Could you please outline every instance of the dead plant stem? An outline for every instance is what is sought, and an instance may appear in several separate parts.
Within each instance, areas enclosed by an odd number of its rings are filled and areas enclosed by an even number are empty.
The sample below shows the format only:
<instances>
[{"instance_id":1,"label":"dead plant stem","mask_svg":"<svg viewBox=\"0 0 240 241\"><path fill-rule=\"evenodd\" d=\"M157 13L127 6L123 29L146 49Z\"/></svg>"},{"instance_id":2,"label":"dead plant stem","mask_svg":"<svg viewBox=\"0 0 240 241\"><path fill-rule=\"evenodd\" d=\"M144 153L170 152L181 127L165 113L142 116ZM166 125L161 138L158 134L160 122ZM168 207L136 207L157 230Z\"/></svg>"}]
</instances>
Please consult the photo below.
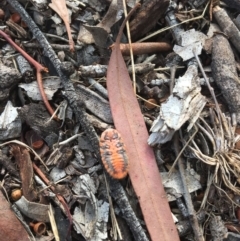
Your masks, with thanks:
<instances>
[{"instance_id":1,"label":"dead plant stem","mask_svg":"<svg viewBox=\"0 0 240 241\"><path fill-rule=\"evenodd\" d=\"M198 132L198 128L196 128L195 132L193 134L186 143L182 149L178 154L175 160L168 173L168 176L171 176L172 173L176 164L177 164L177 162L179 159L181 155L186 148L193 139L197 133Z\"/></svg>"},{"instance_id":2,"label":"dead plant stem","mask_svg":"<svg viewBox=\"0 0 240 241\"><path fill-rule=\"evenodd\" d=\"M72 220L72 216L68 207L68 206L65 201L63 197L59 194L55 193L56 191L54 187L52 186L50 186L50 188L56 195L59 201L60 201L64 208L67 216L69 220L70 224L69 227L68 232L70 235L71 227L73 222ZM47 185L49 185L50 182L43 172L39 169L35 163L33 163L33 167L34 171L38 174L45 183Z\"/></svg>"},{"instance_id":3,"label":"dead plant stem","mask_svg":"<svg viewBox=\"0 0 240 241\"><path fill-rule=\"evenodd\" d=\"M128 39L130 51L131 62L132 66L132 72L133 88L135 95L136 93L136 82L135 67L134 62L133 51L131 37L129 23L129 21L127 21L126 24ZM125 17L127 17L127 9L125 0L123 0L123 4Z\"/></svg>"},{"instance_id":4,"label":"dead plant stem","mask_svg":"<svg viewBox=\"0 0 240 241\"><path fill-rule=\"evenodd\" d=\"M221 127L222 126L221 119L221 113L220 108L218 103L213 89L210 84L208 79L205 73L199 58L197 54L196 55L196 51L194 48L193 52L194 56L197 61L199 67L206 83L213 99L216 106L216 108L218 116L220 123Z\"/></svg>"},{"instance_id":5,"label":"dead plant stem","mask_svg":"<svg viewBox=\"0 0 240 241\"><path fill-rule=\"evenodd\" d=\"M42 76L41 72L44 71L44 72L48 72L48 69L44 67L36 61L21 48L7 35L4 31L0 30L0 35L4 37L16 50L20 53L36 68L36 72L38 87L44 103L47 109L52 116L54 113L54 111L51 106L44 91L42 80Z\"/></svg>"},{"instance_id":6,"label":"dead plant stem","mask_svg":"<svg viewBox=\"0 0 240 241\"><path fill-rule=\"evenodd\" d=\"M195 236L195 240L198 241L204 241L204 238L201 230L198 223L196 212L195 212L191 198L191 196L188 190L187 183L185 177L186 177L185 172L185 170L183 160L180 156L179 158L178 162L178 166L182 182L184 192L183 193L184 199L188 210L190 222L192 226L193 231ZM174 147L176 155L178 155L180 151L179 144L179 134L177 131L174 135Z\"/></svg>"}]
</instances>

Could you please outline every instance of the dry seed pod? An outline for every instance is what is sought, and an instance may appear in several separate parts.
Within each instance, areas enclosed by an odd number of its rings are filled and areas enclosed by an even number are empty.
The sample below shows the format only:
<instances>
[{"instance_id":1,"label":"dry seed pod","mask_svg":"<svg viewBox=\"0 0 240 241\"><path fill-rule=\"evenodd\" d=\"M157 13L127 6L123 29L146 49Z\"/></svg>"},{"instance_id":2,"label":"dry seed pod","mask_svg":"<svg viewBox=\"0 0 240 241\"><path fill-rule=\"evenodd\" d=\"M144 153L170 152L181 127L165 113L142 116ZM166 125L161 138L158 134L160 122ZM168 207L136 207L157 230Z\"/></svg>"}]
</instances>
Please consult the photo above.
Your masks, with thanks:
<instances>
[{"instance_id":1,"label":"dry seed pod","mask_svg":"<svg viewBox=\"0 0 240 241\"><path fill-rule=\"evenodd\" d=\"M44 141L42 139L35 131L31 130L29 131L27 131L25 135L26 140L31 147L36 150L39 149L44 145Z\"/></svg>"},{"instance_id":2,"label":"dry seed pod","mask_svg":"<svg viewBox=\"0 0 240 241\"><path fill-rule=\"evenodd\" d=\"M19 13L13 13L10 18L14 23L20 23L21 17Z\"/></svg>"},{"instance_id":3,"label":"dry seed pod","mask_svg":"<svg viewBox=\"0 0 240 241\"><path fill-rule=\"evenodd\" d=\"M124 143L122 141L120 133L117 130L113 129L106 129L102 134L100 140L100 151L102 159L103 164L106 170L109 174L112 177L116 179L120 179L125 178L128 172L128 165L129 167L128 157L127 157Z\"/></svg>"},{"instance_id":4,"label":"dry seed pod","mask_svg":"<svg viewBox=\"0 0 240 241\"><path fill-rule=\"evenodd\" d=\"M37 222L39 223L30 223L30 225L33 229L35 233L39 236L40 236L46 232L46 224L42 222Z\"/></svg>"},{"instance_id":5,"label":"dry seed pod","mask_svg":"<svg viewBox=\"0 0 240 241\"><path fill-rule=\"evenodd\" d=\"M157 103L158 102L154 99L148 99L148 100L144 102L145 107L148 109L152 109L156 107Z\"/></svg>"},{"instance_id":6,"label":"dry seed pod","mask_svg":"<svg viewBox=\"0 0 240 241\"><path fill-rule=\"evenodd\" d=\"M35 150L39 149L43 146L44 142L42 140L38 140L34 142L32 142L32 148Z\"/></svg>"},{"instance_id":7,"label":"dry seed pod","mask_svg":"<svg viewBox=\"0 0 240 241\"><path fill-rule=\"evenodd\" d=\"M12 200L15 201L19 200L21 198L22 194L22 190L20 189L14 189L13 191L12 189L11 196Z\"/></svg>"},{"instance_id":8,"label":"dry seed pod","mask_svg":"<svg viewBox=\"0 0 240 241\"><path fill-rule=\"evenodd\" d=\"M5 14L3 10L0 8L0 19L3 19Z\"/></svg>"}]
</instances>

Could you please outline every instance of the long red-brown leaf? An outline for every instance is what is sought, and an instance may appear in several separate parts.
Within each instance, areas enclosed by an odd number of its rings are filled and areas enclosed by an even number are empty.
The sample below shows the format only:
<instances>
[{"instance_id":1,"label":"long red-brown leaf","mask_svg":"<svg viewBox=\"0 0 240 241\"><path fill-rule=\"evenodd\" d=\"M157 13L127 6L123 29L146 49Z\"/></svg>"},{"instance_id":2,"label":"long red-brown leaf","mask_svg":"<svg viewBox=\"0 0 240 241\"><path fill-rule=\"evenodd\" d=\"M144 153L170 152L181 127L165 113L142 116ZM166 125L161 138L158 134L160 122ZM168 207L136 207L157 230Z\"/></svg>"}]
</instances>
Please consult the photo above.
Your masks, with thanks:
<instances>
[{"instance_id":1,"label":"long red-brown leaf","mask_svg":"<svg viewBox=\"0 0 240 241\"><path fill-rule=\"evenodd\" d=\"M130 165L129 172L132 184L140 203L141 208L150 236L153 241L173 241L171 240L178 241L179 237L175 226L173 220L166 195L162 183L159 171L156 162L153 151L147 144L148 134L140 108L132 87L132 83L130 77L120 50L120 38L122 33L123 27L121 27L118 37L112 51L107 73L107 86L110 104L115 127L120 132L125 143ZM125 25L126 21L124 21L123 26Z\"/></svg>"}]
</instances>

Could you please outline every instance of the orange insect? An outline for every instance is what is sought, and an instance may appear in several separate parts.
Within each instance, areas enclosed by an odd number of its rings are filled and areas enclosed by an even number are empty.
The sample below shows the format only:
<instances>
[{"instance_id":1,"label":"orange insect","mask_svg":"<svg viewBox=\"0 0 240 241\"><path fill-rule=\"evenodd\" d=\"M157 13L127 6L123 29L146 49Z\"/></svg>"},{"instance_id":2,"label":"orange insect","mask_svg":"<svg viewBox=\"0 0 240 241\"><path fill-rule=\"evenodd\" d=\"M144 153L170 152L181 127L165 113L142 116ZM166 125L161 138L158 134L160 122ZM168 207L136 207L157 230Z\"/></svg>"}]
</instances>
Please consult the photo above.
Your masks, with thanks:
<instances>
[{"instance_id":1,"label":"orange insect","mask_svg":"<svg viewBox=\"0 0 240 241\"><path fill-rule=\"evenodd\" d=\"M127 157L124 143L122 141L120 133L116 130L114 129L106 129L102 134L100 138L100 151L102 159L103 164L106 170L109 174L112 177L116 179L120 179L125 178L128 172L128 165L129 167L128 157Z\"/></svg>"}]
</instances>

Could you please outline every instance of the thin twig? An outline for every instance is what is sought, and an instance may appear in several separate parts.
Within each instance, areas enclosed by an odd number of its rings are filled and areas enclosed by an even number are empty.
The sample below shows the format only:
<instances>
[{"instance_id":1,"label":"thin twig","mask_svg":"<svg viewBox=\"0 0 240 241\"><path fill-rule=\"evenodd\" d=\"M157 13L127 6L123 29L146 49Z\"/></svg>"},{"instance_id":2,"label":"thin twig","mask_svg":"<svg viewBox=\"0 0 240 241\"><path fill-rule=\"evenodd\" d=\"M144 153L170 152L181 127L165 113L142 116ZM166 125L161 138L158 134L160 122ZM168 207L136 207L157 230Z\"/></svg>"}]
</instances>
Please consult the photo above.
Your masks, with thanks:
<instances>
[{"instance_id":1,"label":"thin twig","mask_svg":"<svg viewBox=\"0 0 240 241\"><path fill-rule=\"evenodd\" d=\"M160 107L160 105L158 105L147 100L138 95L136 95L136 97L144 101L145 102L146 102L156 107Z\"/></svg>"},{"instance_id":2,"label":"thin twig","mask_svg":"<svg viewBox=\"0 0 240 241\"><path fill-rule=\"evenodd\" d=\"M130 49L130 53L132 68L132 72L133 88L135 95L136 93L136 83L135 66L134 62L133 51L131 37L130 29L129 25L129 21L127 21L126 24L128 40ZM128 14L127 12L127 9L125 0L123 0L124 14L126 18Z\"/></svg>"},{"instance_id":3,"label":"thin twig","mask_svg":"<svg viewBox=\"0 0 240 241\"><path fill-rule=\"evenodd\" d=\"M206 75L199 58L196 52L196 50L194 47L193 52L194 56L197 61L199 67L206 83L209 90L216 106L216 111L217 109L218 117L221 124L221 111L215 95L214 91L209 82L209 80Z\"/></svg>"},{"instance_id":4,"label":"thin twig","mask_svg":"<svg viewBox=\"0 0 240 241\"><path fill-rule=\"evenodd\" d=\"M153 70L155 71L170 71L171 69L171 67L160 67L162 68L157 68ZM186 68L186 66L175 66L176 69L182 69Z\"/></svg>"},{"instance_id":5,"label":"thin twig","mask_svg":"<svg viewBox=\"0 0 240 241\"><path fill-rule=\"evenodd\" d=\"M185 170L183 160L180 156L178 162L178 166L182 182L184 192L183 194L187 208L188 208L189 217L192 227L195 237L196 241L204 241L204 238L199 226L196 213L193 206L190 193L189 193L186 179ZM174 135L174 147L176 155L178 155L180 151L179 144L179 135L177 131Z\"/></svg>"},{"instance_id":6,"label":"thin twig","mask_svg":"<svg viewBox=\"0 0 240 241\"><path fill-rule=\"evenodd\" d=\"M176 164L183 152L189 144L193 139L197 133L198 132L198 128L196 128L195 132L193 134L186 143L182 149L178 154L175 160L168 173L168 177L170 177L173 171Z\"/></svg>"},{"instance_id":7,"label":"thin twig","mask_svg":"<svg viewBox=\"0 0 240 241\"><path fill-rule=\"evenodd\" d=\"M61 241L60 240L57 227L53 211L52 205L50 203L50 207L48 213L51 225L55 240L57 241Z\"/></svg>"},{"instance_id":8,"label":"thin twig","mask_svg":"<svg viewBox=\"0 0 240 241\"><path fill-rule=\"evenodd\" d=\"M42 97L44 103L47 109L52 116L54 112L54 111L51 106L44 91L42 80L42 76L41 72L44 71L44 72L48 72L48 69L44 67L36 61L22 49L4 32L1 29L0 31L0 35L4 37L11 45L27 59L36 69L36 71L37 81L40 93Z\"/></svg>"},{"instance_id":9,"label":"thin twig","mask_svg":"<svg viewBox=\"0 0 240 241\"><path fill-rule=\"evenodd\" d=\"M59 146L61 146L69 143L70 142L83 135L83 133L78 133L80 134L76 134L67 139L63 141L58 143Z\"/></svg>"},{"instance_id":10,"label":"thin twig","mask_svg":"<svg viewBox=\"0 0 240 241\"><path fill-rule=\"evenodd\" d=\"M170 95L172 95L173 89L175 82L176 68L176 66L175 65L171 67L170 71L171 75L170 80L171 78L170 87Z\"/></svg>"},{"instance_id":11,"label":"thin twig","mask_svg":"<svg viewBox=\"0 0 240 241\"><path fill-rule=\"evenodd\" d=\"M69 225L68 234L70 234L71 229L73 221L72 218L72 216L68 207L68 206L65 201L63 197L59 194L55 193L56 190L55 189L53 186L50 186L50 188L56 195L58 199L61 203L63 206L65 210L65 213L67 216L70 224ZM34 171L38 174L45 183L47 186L50 182L43 172L37 167L35 163L33 163L33 167Z\"/></svg>"}]
</instances>

